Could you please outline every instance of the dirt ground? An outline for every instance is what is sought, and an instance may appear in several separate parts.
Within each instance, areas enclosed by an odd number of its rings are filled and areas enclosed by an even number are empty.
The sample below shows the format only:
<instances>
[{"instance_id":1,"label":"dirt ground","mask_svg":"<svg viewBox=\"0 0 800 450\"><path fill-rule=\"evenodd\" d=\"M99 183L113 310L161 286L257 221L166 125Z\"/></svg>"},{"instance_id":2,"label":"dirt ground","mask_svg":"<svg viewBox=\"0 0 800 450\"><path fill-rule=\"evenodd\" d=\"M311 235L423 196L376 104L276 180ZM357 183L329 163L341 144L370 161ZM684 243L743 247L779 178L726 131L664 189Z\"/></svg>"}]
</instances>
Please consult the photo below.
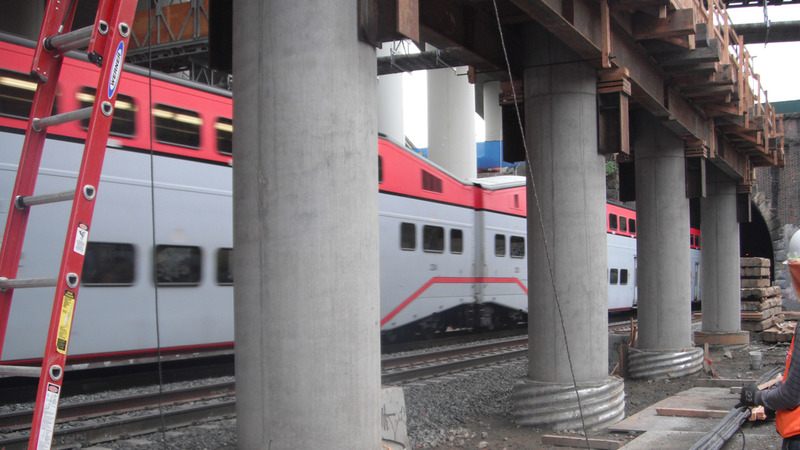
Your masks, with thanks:
<instances>
[{"instance_id":1,"label":"dirt ground","mask_svg":"<svg viewBox=\"0 0 800 450\"><path fill-rule=\"evenodd\" d=\"M546 434L557 434L575 437L583 437L579 432L564 432L556 433L551 430L517 427L512 418L505 416L489 416L466 425L463 429L452 434L448 443L434 448L439 449L463 448L468 449L488 449L495 450L561 448L567 447L549 447L542 445L541 435ZM713 370L717 378L754 380L770 369L778 366L783 367L789 343L770 344L762 343L756 333L751 333L752 337L749 348L711 350L709 357ZM630 417L649 406L678 393L694 387L705 379L714 378L712 374L701 372L681 378L657 381L625 380L625 403L626 417ZM780 449L781 438L774 430L774 420L754 426L772 428L761 435L748 437L744 445L743 438L735 434L723 448L767 449L771 448ZM629 443L636 435L589 430L588 434L590 438L605 439ZM761 349L763 356L763 364L760 370L750 370L749 351ZM674 448L667 443L662 448ZM746 423L745 427L755 425Z\"/></svg>"}]
</instances>

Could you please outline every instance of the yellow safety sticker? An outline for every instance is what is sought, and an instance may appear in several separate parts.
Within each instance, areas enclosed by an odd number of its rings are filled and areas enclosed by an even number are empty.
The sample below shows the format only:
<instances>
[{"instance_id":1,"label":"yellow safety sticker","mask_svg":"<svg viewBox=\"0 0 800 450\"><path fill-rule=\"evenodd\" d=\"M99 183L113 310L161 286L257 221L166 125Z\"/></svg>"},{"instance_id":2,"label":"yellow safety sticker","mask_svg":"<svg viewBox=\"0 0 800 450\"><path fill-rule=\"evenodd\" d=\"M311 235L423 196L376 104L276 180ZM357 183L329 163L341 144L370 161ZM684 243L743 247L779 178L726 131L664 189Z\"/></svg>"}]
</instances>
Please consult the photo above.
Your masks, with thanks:
<instances>
[{"instance_id":1,"label":"yellow safety sticker","mask_svg":"<svg viewBox=\"0 0 800 450\"><path fill-rule=\"evenodd\" d=\"M63 297L61 313L59 323L59 327L56 345L56 348L59 353L66 355L68 342L70 334L75 302L75 293L66 290Z\"/></svg>"}]
</instances>

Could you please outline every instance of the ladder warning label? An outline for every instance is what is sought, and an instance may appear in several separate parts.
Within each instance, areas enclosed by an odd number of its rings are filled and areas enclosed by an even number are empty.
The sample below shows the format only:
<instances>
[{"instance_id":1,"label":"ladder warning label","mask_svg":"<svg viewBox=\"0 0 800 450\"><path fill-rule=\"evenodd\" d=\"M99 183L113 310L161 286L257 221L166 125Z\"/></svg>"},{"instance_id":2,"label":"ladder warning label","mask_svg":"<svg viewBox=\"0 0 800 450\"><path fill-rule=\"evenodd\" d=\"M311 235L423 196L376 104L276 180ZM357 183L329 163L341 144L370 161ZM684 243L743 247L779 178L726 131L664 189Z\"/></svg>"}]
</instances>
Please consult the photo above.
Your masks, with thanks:
<instances>
[{"instance_id":1,"label":"ladder warning label","mask_svg":"<svg viewBox=\"0 0 800 450\"><path fill-rule=\"evenodd\" d=\"M67 290L64 294L63 298L57 339L56 344L56 348L58 352L66 355L67 351L68 342L71 330L71 325L75 303L75 293Z\"/></svg>"},{"instance_id":2,"label":"ladder warning label","mask_svg":"<svg viewBox=\"0 0 800 450\"><path fill-rule=\"evenodd\" d=\"M39 431L39 436L37 449L50 449L52 444L52 439L60 393L60 386L53 383L48 383L43 408L43 414Z\"/></svg>"},{"instance_id":3,"label":"ladder warning label","mask_svg":"<svg viewBox=\"0 0 800 450\"><path fill-rule=\"evenodd\" d=\"M73 251L81 255L85 255L88 239L88 226L83 223L79 223L76 233L75 242L74 241Z\"/></svg>"}]
</instances>

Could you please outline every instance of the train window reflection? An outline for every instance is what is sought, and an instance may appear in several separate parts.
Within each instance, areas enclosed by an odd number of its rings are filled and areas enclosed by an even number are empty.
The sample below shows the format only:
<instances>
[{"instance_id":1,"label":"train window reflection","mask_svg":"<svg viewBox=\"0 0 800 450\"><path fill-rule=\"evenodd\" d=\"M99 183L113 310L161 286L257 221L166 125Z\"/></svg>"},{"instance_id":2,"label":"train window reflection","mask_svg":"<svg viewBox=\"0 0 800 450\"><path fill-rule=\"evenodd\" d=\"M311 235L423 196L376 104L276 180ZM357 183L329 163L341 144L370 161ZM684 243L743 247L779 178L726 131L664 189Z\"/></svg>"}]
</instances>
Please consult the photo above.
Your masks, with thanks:
<instances>
[{"instance_id":1,"label":"train window reflection","mask_svg":"<svg viewBox=\"0 0 800 450\"><path fill-rule=\"evenodd\" d=\"M193 111L188 110L162 104L157 104L153 110L153 115L155 119L155 137L158 142L192 148L200 148L200 128L203 122L198 113Z\"/></svg>"},{"instance_id":2,"label":"train window reflection","mask_svg":"<svg viewBox=\"0 0 800 450\"><path fill-rule=\"evenodd\" d=\"M200 281L201 267L201 251L199 247L189 246L157 245L155 252L155 276L157 285L162 286L191 286L198 285Z\"/></svg>"},{"instance_id":3,"label":"train window reflection","mask_svg":"<svg viewBox=\"0 0 800 450\"><path fill-rule=\"evenodd\" d=\"M612 286L618 284L619 276L619 274L618 269L610 269L610 277L609 282Z\"/></svg>"},{"instance_id":4,"label":"train window reflection","mask_svg":"<svg viewBox=\"0 0 800 450\"><path fill-rule=\"evenodd\" d=\"M510 256L513 258L524 258L525 254L525 238L520 236L510 236Z\"/></svg>"},{"instance_id":5,"label":"train window reflection","mask_svg":"<svg viewBox=\"0 0 800 450\"><path fill-rule=\"evenodd\" d=\"M440 193L444 192L443 191L443 187L441 179L426 171L422 169L422 189L428 191Z\"/></svg>"},{"instance_id":6,"label":"train window reflection","mask_svg":"<svg viewBox=\"0 0 800 450\"><path fill-rule=\"evenodd\" d=\"M233 277L231 259L233 249L229 248L221 248L217 250L216 267L216 280L219 285L233 285Z\"/></svg>"},{"instance_id":7,"label":"train window reflection","mask_svg":"<svg viewBox=\"0 0 800 450\"><path fill-rule=\"evenodd\" d=\"M233 124L232 119L220 117L215 121L214 127L216 132L217 148L219 153L222 154L232 156L233 151L232 146Z\"/></svg>"},{"instance_id":8,"label":"train window reflection","mask_svg":"<svg viewBox=\"0 0 800 450\"><path fill-rule=\"evenodd\" d=\"M30 75L0 69L0 115L27 120L29 118L34 95L37 85Z\"/></svg>"},{"instance_id":9,"label":"train window reflection","mask_svg":"<svg viewBox=\"0 0 800 450\"><path fill-rule=\"evenodd\" d=\"M502 257L506 255L506 244L505 235L501 234L495 234L495 256Z\"/></svg>"},{"instance_id":10,"label":"train window reflection","mask_svg":"<svg viewBox=\"0 0 800 450\"><path fill-rule=\"evenodd\" d=\"M402 250L410 251L415 249L416 245L416 228L414 224L410 223L401 223L400 236L400 245Z\"/></svg>"},{"instance_id":11,"label":"train window reflection","mask_svg":"<svg viewBox=\"0 0 800 450\"><path fill-rule=\"evenodd\" d=\"M619 227L620 231L625 232L627 232L627 218L620 216L619 221Z\"/></svg>"},{"instance_id":12,"label":"train window reflection","mask_svg":"<svg viewBox=\"0 0 800 450\"><path fill-rule=\"evenodd\" d=\"M618 228L618 222L617 215L613 214L608 214L609 220L609 228L612 230L617 230Z\"/></svg>"},{"instance_id":13,"label":"train window reflection","mask_svg":"<svg viewBox=\"0 0 800 450\"><path fill-rule=\"evenodd\" d=\"M88 242L85 255L82 274L82 283L86 286L131 286L134 281L135 250L133 244L120 243Z\"/></svg>"},{"instance_id":14,"label":"train window reflection","mask_svg":"<svg viewBox=\"0 0 800 450\"><path fill-rule=\"evenodd\" d=\"M423 228L423 248L425 252L442 253L444 250L444 230L442 227L425 225Z\"/></svg>"},{"instance_id":15,"label":"train window reflection","mask_svg":"<svg viewBox=\"0 0 800 450\"><path fill-rule=\"evenodd\" d=\"M450 229L450 247L451 253L458 254L463 253L463 231L459 229Z\"/></svg>"},{"instance_id":16,"label":"train window reflection","mask_svg":"<svg viewBox=\"0 0 800 450\"><path fill-rule=\"evenodd\" d=\"M135 132L135 115L137 108L133 98L129 96L121 94L117 94L113 116L110 131L111 135L130 137L134 136ZM76 95L80 108L90 107L94 104L96 89L89 87L83 87ZM88 130L89 118L81 120L81 126L84 130Z\"/></svg>"}]
</instances>

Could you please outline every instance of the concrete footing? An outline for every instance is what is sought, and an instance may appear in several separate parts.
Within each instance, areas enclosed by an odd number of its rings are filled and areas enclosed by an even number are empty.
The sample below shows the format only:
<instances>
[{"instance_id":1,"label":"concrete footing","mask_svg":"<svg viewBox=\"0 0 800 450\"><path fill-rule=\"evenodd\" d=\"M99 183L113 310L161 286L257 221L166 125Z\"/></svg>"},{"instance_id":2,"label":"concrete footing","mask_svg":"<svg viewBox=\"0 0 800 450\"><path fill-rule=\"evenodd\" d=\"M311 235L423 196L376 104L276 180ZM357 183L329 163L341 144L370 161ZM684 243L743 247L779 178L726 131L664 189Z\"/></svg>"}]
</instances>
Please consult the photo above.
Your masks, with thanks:
<instances>
[{"instance_id":1,"label":"concrete footing","mask_svg":"<svg viewBox=\"0 0 800 450\"><path fill-rule=\"evenodd\" d=\"M407 432L407 420L403 389L399 387L389 387L383 386L381 392L381 437L384 444L391 448L391 444L402 444L403 448L411 448Z\"/></svg>"},{"instance_id":2,"label":"concrete footing","mask_svg":"<svg viewBox=\"0 0 800 450\"><path fill-rule=\"evenodd\" d=\"M696 345L703 345L707 343L712 346L748 345L750 340L750 335L749 331L717 332L710 332L701 331L693 333Z\"/></svg>"},{"instance_id":3,"label":"concrete footing","mask_svg":"<svg viewBox=\"0 0 800 450\"><path fill-rule=\"evenodd\" d=\"M588 384L578 384L578 397L576 397L576 388L572 385L566 385L536 382L527 378L514 386L512 397L514 401L514 419L517 424L524 426L541 426L546 425L556 430L566 430L579 429L584 426L588 429L604 428L619 421L624 418L624 382L621 378L608 377L604 383Z\"/></svg>"},{"instance_id":4,"label":"concrete footing","mask_svg":"<svg viewBox=\"0 0 800 450\"><path fill-rule=\"evenodd\" d=\"M688 349L676 351L664 350L642 350L634 348L628 349L628 377L636 379L648 379L652 380L682 377L700 371L702 367L704 353L702 348L695 347Z\"/></svg>"}]
</instances>

